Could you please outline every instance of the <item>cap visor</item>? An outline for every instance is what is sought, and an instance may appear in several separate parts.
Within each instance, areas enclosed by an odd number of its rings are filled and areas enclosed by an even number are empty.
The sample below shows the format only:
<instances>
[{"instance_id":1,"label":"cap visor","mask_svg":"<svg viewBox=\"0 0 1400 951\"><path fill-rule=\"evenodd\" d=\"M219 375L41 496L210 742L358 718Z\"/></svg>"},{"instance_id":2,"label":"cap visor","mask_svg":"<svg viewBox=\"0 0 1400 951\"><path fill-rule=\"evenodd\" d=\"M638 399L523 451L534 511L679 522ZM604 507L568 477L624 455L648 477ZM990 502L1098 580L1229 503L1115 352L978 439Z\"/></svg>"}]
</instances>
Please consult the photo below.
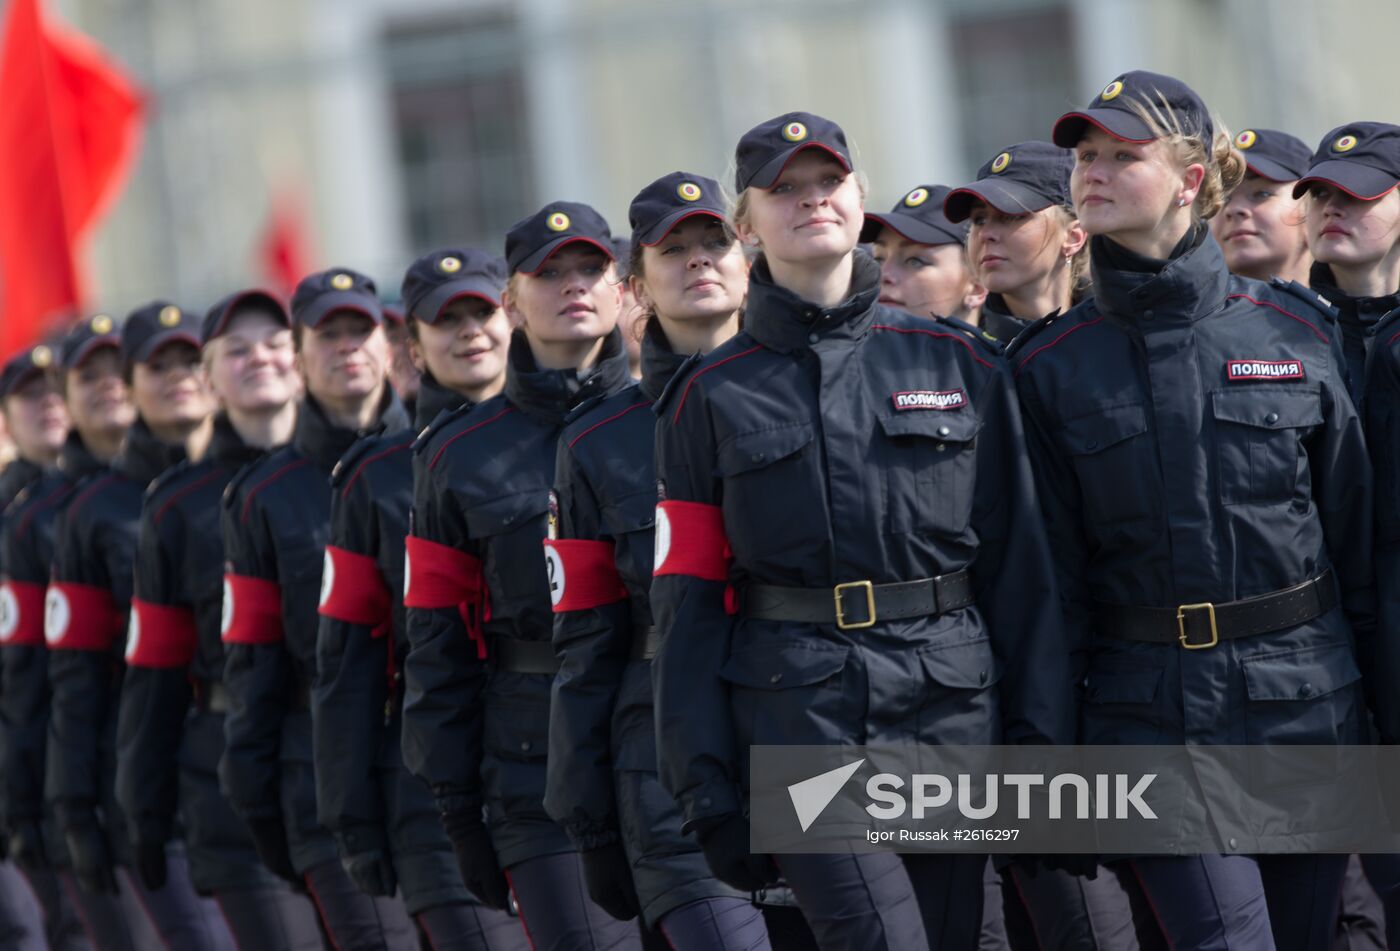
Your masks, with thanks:
<instances>
[{"instance_id":1,"label":"cap visor","mask_svg":"<svg viewBox=\"0 0 1400 951\"><path fill-rule=\"evenodd\" d=\"M980 200L1005 214L1016 215L1038 211L1051 205L1053 201L1028 186L1014 181L994 180L988 179L951 191L945 199L944 214L954 223L965 221L970 217L973 204Z\"/></svg>"},{"instance_id":2,"label":"cap visor","mask_svg":"<svg viewBox=\"0 0 1400 951\"><path fill-rule=\"evenodd\" d=\"M907 240L918 244L929 245L962 244L965 238L954 229L943 228L902 213L893 212L877 214L867 213L859 240L862 244L874 241L882 227L888 227Z\"/></svg>"},{"instance_id":3,"label":"cap visor","mask_svg":"<svg viewBox=\"0 0 1400 951\"><path fill-rule=\"evenodd\" d=\"M233 317L252 304L262 305L273 316L290 329L292 323L286 307L276 296L269 292L259 289L240 293L228 302L215 325L204 332L202 342L207 344L211 340L225 333Z\"/></svg>"},{"instance_id":4,"label":"cap visor","mask_svg":"<svg viewBox=\"0 0 1400 951\"><path fill-rule=\"evenodd\" d=\"M454 301L466 297L475 297L485 301L495 307L500 307L500 287L485 279L466 278L448 282L435 288L409 310L414 318L433 325L441 317L443 309Z\"/></svg>"},{"instance_id":5,"label":"cap visor","mask_svg":"<svg viewBox=\"0 0 1400 951\"><path fill-rule=\"evenodd\" d=\"M1296 181L1301 173L1286 168L1274 160L1261 156L1256 158L1246 156L1246 162L1247 170L1251 173L1274 182L1287 182Z\"/></svg>"},{"instance_id":6,"label":"cap visor","mask_svg":"<svg viewBox=\"0 0 1400 951\"><path fill-rule=\"evenodd\" d=\"M137 363L144 363L150 360L157 352L165 347L175 343L186 343L198 350L201 345L199 339L191 330L177 329L158 332L146 340L132 357L130 362Z\"/></svg>"},{"instance_id":7,"label":"cap visor","mask_svg":"<svg viewBox=\"0 0 1400 951\"><path fill-rule=\"evenodd\" d=\"M708 208L691 208L676 211L664 217L639 235L638 241L642 246L654 246L663 240L682 222L693 217L704 216L711 217L722 222L726 220L722 213Z\"/></svg>"},{"instance_id":8,"label":"cap visor","mask_svg":"<svg viewBox=\"0 0 1400 951\"><path fill-rule=\"evenodd\" d=\"M776 156L759 169L744 187L756 187L765 190L772 187L790 162L803 150L814 148L820 149L835 158L848 173L853 169L849 160L838 152L826 145L818 142L806 142L797 144Z\"/></svg>"},{"instance_id":9,"label":"cap visor","mask_svg":"<svg viewBox=\"0 0 1400 951\"><path fill-rule=\"evenodd\" d=\"M352 291L341 291L321 295L295 317L298 321L313 328L317 327L331 314L338 311L349 311L363 314L378 324L383 322L382 308L377 300L371 301L365 294Z\"/></svg>"},{"instance_id":10,"label":"cap visor","mask_svg":"<svg viewBox=\"0 0 1400 951\"><path fill-rule=\"evenodd\" d=\"M1140 144L1153 141L1155 137L1144 121L1132 113L1116 109L1092 109L1081 112L1066 113L1057 120L1052 131L1052 140L1054 144L1063 148L1074 148L1083 136L1088 126L1094 126L1109 135L1120 140Z\"/></svg>"},{"instance_id":11,"label":"cap visor","mask_svg":"<svg viewBox=\"0 0 1400 951\"><path fill-rule=\"evenodd\" d=\"M1370 201L1380 198L1396 186L1400 179L1383 171L1355 162L1332 160L1322 162L1308 170L1307 174L1294 185L1293 194L1296 199L1306 193L1310 184L1314 182L1323 182L1334 186L1354 198L1365 201Z\"/></svg>"},{"instance_id":12,"label":"cap visor","mask_svg":"<svg viewBox=\"0 0 1400 951\"><path fill-rule=\"evenodd\" d=\"M120 351L119 342L115 336L107 335L93 337L86 341L63 362L66 369L77 369L96 351L106 346Z\"/></svg>"},{"instance_id":13,"label":"cap visor","mask_svg":"<svg viewBox=\"0 0 1400 951\"><path fill-rule=\"evenodd\" d=\"M603 243L591 238L574 235L556 238L524 259L515 270L520 273L534 274L542 267L549 257L566 245L575 242L580 242L588 244L603 252L611 260L615 260L612 249Z\"/></svg>"},{"instance_id":14,"label":"cap visor","mask_svg":"<svg viewBox=\"0 0 1400 951\"><path fill-rule=\"evenodd\" d=\"M30 381L43 375L44 369L32 365L17 372L8 380L0 391L0 399L10 396Z\"/></svg>"}]
</instances>

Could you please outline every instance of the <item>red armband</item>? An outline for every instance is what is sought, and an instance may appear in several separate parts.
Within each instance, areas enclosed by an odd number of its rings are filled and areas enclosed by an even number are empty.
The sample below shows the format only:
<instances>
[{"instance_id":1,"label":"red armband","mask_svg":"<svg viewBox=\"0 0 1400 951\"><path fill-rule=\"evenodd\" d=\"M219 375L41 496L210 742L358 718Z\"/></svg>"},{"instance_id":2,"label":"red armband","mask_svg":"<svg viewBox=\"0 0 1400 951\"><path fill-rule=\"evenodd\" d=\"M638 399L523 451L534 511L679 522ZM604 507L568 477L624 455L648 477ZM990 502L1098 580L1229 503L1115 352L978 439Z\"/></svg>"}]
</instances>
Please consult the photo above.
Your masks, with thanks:
<instances>
[{"instance_id":1,"label":"red armband","mask_svg":"<svg viewBox=\"0 0 1400 951\"><path fill-rule=\"evenodd\" d=\"M129 622L125 658L128 666L163 669L187 668L193 659L197 645L197 635L193 612L188 608L158 604L134 598Z\"/></svg>"},{"instance_id":2,"label":"red armband","mask_svg":"<svg viewBox=\"0 0 1400 951\"><path fill-rule=\"evenodd\" d=\"M482 625L490 618L489 599L481 560L455 548L409 534L405 539L405 582L404 603L407 608L457 608L470 636L477 644L478 657L484 660L487 654Z\"/></svg>"},{"instance_id":3,"label":"red armband","mask_svg":"<svg viewBox=\"0 0 1400 951\"><path fill-rule=\"evenodd\" d=\"M44 630L44 612L46 585L29 582L5 581L0 587L0 644L8 646L41 646L45 645Z\"/></svg>"},{"instance_id":4,"label":"red armband","mask_svg":"<svg viewBox=\"0 0 1400 951\"><path fill-rule=\"evenodd\" d=\"M224 642L247 644L273 644L281 642L284 636L280 585L276 582L249 576L225 574L223 595L221 637Z\"/></svg>"},{"instance_id":5,"label":"red armband","mask_svg":"<svg viewBox=\"0 0 1400 951\"><path fill-rule=\"evenodd\" d=\"M717 506L685 501L666 500L658 504L655 523L655 546L654 575L684 575L712 581L727 581L733 557L724 529L722 510Z\"/></svg>"},{"instance_id":6,"label":"red armband","mask_svg":"<svg viewBox=\"0 0 1400 951\"><path fill-rule=\"evenodd\" d=\"M318 609L320 614L332 619L375 628L374 637L382 636L387 630L391 615L390 593L374 558L329 545L326 549L321 587L321 597Z\"/></svg>"},{"instance_id":7,"label":"red armband","mask_svg":"<svg viewBox=\"0 0 1400 951\"><path fill-rule=\"evenodd\" d=\"M594 540L547 539L543 543L553 611L559 613L587 609L627 599L628 593L616 568L614 543Z\"/></svg>"},{"instance_id":8,"label":"red armband","mask_svg":"<svg viewBox=\"0 0 1400 951\"><path fill-rule=\"evenodd\" d=\"M106 587L67 582L51 582L46 590L44 630L45 639L50 649L94 651L98 652L110 650L115 636L121 625L121 617L117 610L111 592Z\"/></svg>"}]
</instances>

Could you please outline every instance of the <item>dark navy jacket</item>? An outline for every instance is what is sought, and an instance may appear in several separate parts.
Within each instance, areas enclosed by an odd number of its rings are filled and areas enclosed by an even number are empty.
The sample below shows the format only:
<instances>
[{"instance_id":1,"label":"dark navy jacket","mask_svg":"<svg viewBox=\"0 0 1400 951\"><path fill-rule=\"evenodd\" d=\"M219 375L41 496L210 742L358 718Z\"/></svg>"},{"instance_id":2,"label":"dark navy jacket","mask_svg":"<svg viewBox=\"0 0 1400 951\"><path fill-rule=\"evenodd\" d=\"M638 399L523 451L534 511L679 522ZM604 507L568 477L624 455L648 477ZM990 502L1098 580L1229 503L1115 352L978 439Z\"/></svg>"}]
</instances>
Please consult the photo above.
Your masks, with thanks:
<instances>
[{"instance_id":1,"label":"dark navy jacket","mask_svg":"<svg viewBox=\"0 0 1400 951\"><path fill-rule=\"evenodd\" d=\"M109 471L95 473L79 484L56 526L53 567L46 602L45 636L49 649L49 676L52 692L46 786L60 828L96 820L99 806L109 810L102 822L118 855L126 854L125 828L114 801L116 723L124 667L123 657L142 499L148 486L163 472L183 459L184 448L160 443L140 419L129 430L123 450Z\"/></svg>"},{"instance_id":2,"label":"dark navy jacket","mask_svg":"<svg viewBox=\"0 0 1400 951\"><path fill-rule=\"evenodd\" d=\"M265 456L265 451L246 445L222 413L216 417L208 451L202 460L177 466L154 482L144 499L135 568L133 615L126 651L127 671L123 684L118 723L117 798L127 816L133 840L161 843L171 838L177 807L184 812L193 877L198 887L223 887L248 875L206 867L239 855L243 866L257 861L243 827L217 798L219 792L203 783L181 786L181 768L196 768L202 780L211 774L222 750L222 735L212 735L191 714L206 707L211 686L223 680L224 651L220 636L223 584L223 545L219 502L228 483L241 468ZM217 860L207 861L204 848L221 846Z\"/></svg>"},{"instance_id":3,"label":"dark navy jacket","mask_svg":"<svg viewBox=\"0 0 1400 951\"><path fill-rule=\"evenodd\" d=\"M1309 283L1312 291L1323 296L1326 305L1330 305L1336 318L1336 335L1344 352L1352 393L1359 405L1365 383L1368 357L1374 347L1380 324L1386 316L1400 307L1400 291L1379 297L1353 297L1338 289L1331 267L1325 264L1315 263L1311 269Z\"/></svg>"},{"instance_id":4,"label":"dark navy jacket","mask_svg":"<svg viewBox=\"0 0 1400 951\"><path fill-rule=\"evenodd\" d=\"M493 842L502 867L570 849L568 840L543 809L552 674L495 670L491 664L499 638L549 644L554 623L542 549L558 438L570 409L593 397L611 395L627 382L627 358L617 330L607 338L598 364L586 373L537 368L524 333L518 330L511 346L504 394L441 420L415 443L413 535L478 558L484 573L485 603L466 609L409 607L410 652L405 666L404 757L411 769L431 786L444 812L479 811L484 793ZM483 608L484 623L473 631L463 617ZM420 570L410 558L408 573Z\"/></svg>"},{"instance_id":5,"label":"dark navy jacket","mask_svg":"<svg viewBox=\"0 0 1400 951\"><path fill-rule=\"evenodd\" d=\"M425 375L415 405L416 429L359 440L334 469L330 544L352 558L323 588L323 612L319 620L315 685L312 693L318 813L322 824L343 839L354 838L353 848L341 847L345 853L385 848L390 821L379 780L386 743L397 748L398 737L386 738L386 729L398 730L402 699L402 668L409 649L402 596L404 588L404 545L413 493L412 446L417 434L443 412L463 405L463 398ZM354 603L355 608L375 600L384 612L372 623L357 623L325 615L325 598L341 594L346 583L355 584L376 595Z\"/></svg>"},{"instance_id":6,"label":"dark navy jacket","mask_svg":"<svg viewBox=\"0 0 1400 951\"><path fill-rule=\"evenodd\" d=\"M1273 285L1229 275L1216 240L1204 232L1164 267L1135 263L1134 256L1098 237L1092 242L1095 298L1020 339L1013 353L1033 459L1058 567L1076 676L1086 679L1081 732L1083 743L1328 744L1363 742L1366 717L1360 681L1365 671L1377 697L1393 693L1394 674L1375 668L1375 589L1371 562L1372 478L1360 421L1347 391L1346 375L1323 314L1304 309L1299 298ZM1158 607L1230 601L1274 592L1319 576L1330 567L1336 572L1341 604L1324 615L1285 630L1230 640L1202 650L1119 639L1096 622L1096 603ZM1305 833L1306 821L1294 829L1258 829L1253 848Z\"/></svg>"},{"instance_id":7,"label":"dark navy jacket","mask_svg":"<svg viewBox=\"0 0 1400 951\"><path fill-rule=\"evenodd\" d=\"M310 862L334 859L334 846L327 840L299 857L297 839L310 843L324 836L315 818L315 793L311 765L309 693L315 674L317 610L325 549L330 534L331 474L336 463L355 442L367 434L400 432L409 421L397 398L387 389L377 424L366 433L334 426L312 397L303 401L292 443L242 470L230 483L223 496L222 519L226 575L223 607L224 679L231 701L224 725L227 746L219 767L220 784L241 816L259 821L279 817L288 823L294 862L301 871Z\"/></svg>"},{"instance_id":8,"label":"dark navy jacket","mask_svg":"<svg viewBox=\"0 0 1400 951\"><path fill-rule=\"evenodd\" d=\"M43 814L43 790L49 698L46 646L43 637L43 601L52 559L54 522L77 482L102 467L87 451L76 433L71 434L63 449L59 467L45 471L17 492L7 507L0 533L0 564L3 574L0 597L4 602L3 622L0 626L0 738L0 821L8 826L18 822L39 821Z\"/></svg>"},{"instance_id":9,"label":"dark navy jacket","mask_svg":"<svg viewBox=\"0 0 1400 951\"><path fill-rule=\"evenodd\" d=\"M941 615L882 621L867 629L746 618L726 612L726 582L679 574L658 574L650 591L662 642L654 667L661 776L680 802L688 824L741 811L748 791L748 744L986 743L1070 740L1071 699L1053 576L1010 376L1000 361L955 329L878 305L878 266L858 251L850 296L837 307L822 309L773 284L762 259L752 269L744 331L712 353L658 408L657 470L664 499L718 507L732 557L727 583L741 593L749 582L826 590L845 582L904 583L969 569L976 604ZM667 552L691 542L672 531Z\"/></svg>"},{"instance_id":10,"label":"dark navy jacket","mask_svg":"<svg viewBox=\"0 0 1400 951\"><path fill-rule=\"evenodd\" d=\"M1382 674L1400 669L1400 308L1396 308L1375 325L1371 336L1363 410L1367 437L1374 463L1376 499L1376 573L1379 596L1378 635L1376 669ZM1377 711L1376 720L1383 744L1400 743L1400 713L1390 704ZM1397 688L1394 678L1377 688L1393 694Z\"/></svg>"}]
</instances>

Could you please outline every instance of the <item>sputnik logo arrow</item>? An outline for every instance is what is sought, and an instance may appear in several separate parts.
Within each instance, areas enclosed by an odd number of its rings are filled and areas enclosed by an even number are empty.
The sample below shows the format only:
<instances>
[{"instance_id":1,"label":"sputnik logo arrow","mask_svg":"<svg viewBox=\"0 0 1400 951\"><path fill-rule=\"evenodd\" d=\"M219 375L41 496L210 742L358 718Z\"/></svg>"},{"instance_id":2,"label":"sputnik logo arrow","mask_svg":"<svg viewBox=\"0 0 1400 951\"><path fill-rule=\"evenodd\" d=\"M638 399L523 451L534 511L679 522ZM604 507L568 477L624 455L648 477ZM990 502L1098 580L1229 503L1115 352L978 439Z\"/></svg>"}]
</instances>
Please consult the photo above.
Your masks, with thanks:
<instances>
[{"instance_id":1,"label":"sputnik logo arrow","mask_svg":"<svg viewBox=\"0 0 1400 951\"><path fill-rule=\"evenodd\" d=\"M802 830L806 832L865 761L862 759L788 786L787 788Z\"/></svg>"}]
</instances>

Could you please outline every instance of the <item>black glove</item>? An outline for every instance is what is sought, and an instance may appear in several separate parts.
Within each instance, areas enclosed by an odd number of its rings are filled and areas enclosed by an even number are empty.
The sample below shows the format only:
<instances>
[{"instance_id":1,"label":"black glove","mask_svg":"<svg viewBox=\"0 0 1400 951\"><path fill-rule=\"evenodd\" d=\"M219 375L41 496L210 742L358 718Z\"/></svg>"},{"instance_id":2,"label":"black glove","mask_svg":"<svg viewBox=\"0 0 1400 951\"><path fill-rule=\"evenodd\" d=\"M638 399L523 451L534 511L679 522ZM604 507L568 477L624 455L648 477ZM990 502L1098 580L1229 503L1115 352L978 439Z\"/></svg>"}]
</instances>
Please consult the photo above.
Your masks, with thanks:
<instances>
[{"instance_id":1,"label":"black glove","mask_svg":"<svg viewBox=\"0 0 1400 951\"><path fill-rule=\"evenodd\" d=\"M8 851L14 862L23 868L30 869L40 869L48 866L47 852L40 824L34 820L16 820L10 827L8 839Z\"/></svg>"},{"instance_id":2,"label":"black glove","mask_svg":"<svg viewBox=\"0 0 1400 951\"><path fill-rule=\"evenodd\" d=\"M480 810L468 808L442 811L443 826L453 845L465 887L485 905L500 910L506 910L510 897L508 884L500 867L486 827L480 816Z\"/></svg>"},{"instance_id":3,"label":"black glove","mask_svg":"<svg viewBox=\"0 0 1400 951\"><path fill-rule=\"evenodd\" d=\"M304 883L292 864L284 825L279 817L250 817L245 820L252 838L258 855L268 869L279 877L296 886L302 886Z\"/></svg>"},{"instance_id":4,"label":"black glove","mask_svg":"<svg viewBox=\"0 0 1400 951\"><path fill-rule=\"evenodd\" d=\"M164 843L151 840L133 839L132 844L133 861L141 881L148 891L159 891L167 882L167 872L166 853Z\"/></svg>"},{"instance_id":5,"label":"black glove","mask_svg":"<svg viewBox=\"0 0 1400 951\"><path fill-rule=\"evenodd\" d=\"M640 902L633 882L631 865L621 844L615 842L610 844L580 852L584 876L589 895L593 902L614 918L625 921L635 918L641 911Z\"/></svg>"},{"instance_id":6,"label":"black glove","mask_svg":"<svg viewBox=\"0 0 1400 951\"><path fill-rule=\"evenodd\" d=\"M397 889L397 880L393 864L388 854L381 850L373 849L349 855L342 855L341 862L347 874L359 889L367 895L374 896L392 897Z\"/></svg>"},{"instance_id":7,"label":"black glove","mask_svg":"<svg viewBox=\"0 0 1400 951\"><path fill-rule=\"evenodd\" d=\"M734 813L719 819L713 820L705 827L697 830L704 857L716 878L742 891L756 891L777 881L777 872L770 855L750 853L750 825L748 820L740 814Z\"/></svg>"},{"instance_id":8,"label":"black glove","mask_svg":"<svg viewBox=\"0 0 1400 951\"><path fill-rule=\"evenodd\" d=\"M70 824L63 832L71 859L73 874L83 889L94 894L118 894L111 855L103 832L95 819Z\"/></svg>"},{"instance_id":9,"label":"black glove","mask_svg":"<svg viewBox=\"0 0 1400 951\"><path fill-rule=\"evenodd\" d=\"M1033 878L1041 868L1051 871L1061 871L1076 876L1092 880L1097 878L1099 869L1099 856L1092 854L1062 854L1049 853L1017 857L1018 865Z\"/></svg>"}]
</instances>

